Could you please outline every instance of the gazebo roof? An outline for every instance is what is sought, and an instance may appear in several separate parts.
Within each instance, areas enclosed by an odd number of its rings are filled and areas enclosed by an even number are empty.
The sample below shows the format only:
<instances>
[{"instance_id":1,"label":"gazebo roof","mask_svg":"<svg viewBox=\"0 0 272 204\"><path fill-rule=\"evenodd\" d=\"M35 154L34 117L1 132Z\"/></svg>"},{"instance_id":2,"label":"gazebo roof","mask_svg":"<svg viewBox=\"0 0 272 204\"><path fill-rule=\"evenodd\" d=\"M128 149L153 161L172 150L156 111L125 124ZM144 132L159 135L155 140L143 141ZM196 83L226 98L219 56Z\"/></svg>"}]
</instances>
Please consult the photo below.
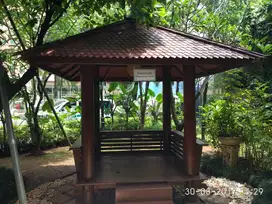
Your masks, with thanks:
<instances>
[{"instance_id":1,"label":"gazebo roof","mask_svg":"<svg viewBox=\"0 0 272 204\"><path fill-rule=\"evenodd\" d=\"M99 65L99 75L101 79L108 80L128 80L132 78L127 65L140 64L144 67L152 67L157 69L157 79L162 80L162 67L166 65L175 67L175 69L171 69L171 76L173 80L183 80L183 74L182 65L190 65L194 64L196 67L196 77L199 77L238 67L252 62L256 59L263 57L263 55L258 53L216 42L193 35L180 32L162 27L155 27L137 26L134 20L129 19L98 28L80 34L32 48L26 51L20 52L21 58L29 63L67 79L72 81L76 81L80 80L79 73L80 66L86 66Z\"/></svg>"}]
</instances>

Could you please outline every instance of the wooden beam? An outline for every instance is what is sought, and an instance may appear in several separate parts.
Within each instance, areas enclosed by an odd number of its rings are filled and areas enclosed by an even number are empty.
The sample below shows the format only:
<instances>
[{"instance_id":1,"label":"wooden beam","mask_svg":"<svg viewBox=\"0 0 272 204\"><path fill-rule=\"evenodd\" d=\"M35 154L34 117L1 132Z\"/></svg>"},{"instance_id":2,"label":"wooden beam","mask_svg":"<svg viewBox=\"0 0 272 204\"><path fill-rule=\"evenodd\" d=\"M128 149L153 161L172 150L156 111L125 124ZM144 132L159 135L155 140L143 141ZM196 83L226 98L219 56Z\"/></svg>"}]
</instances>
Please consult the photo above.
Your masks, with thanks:
<instances>
[{"instance_id":1,"label":"wooden beam","mask_svg":"<svg viewBox=\"0 0 272 204\"><path fill-rule=\"evenodd\" d=\"M184 66L183 70L184 74L184 154L185 158L186 170L187 174L193 176L198 174L199 173L197 169L196 162L197 157L196 152L196 120L195 99L195 66Z\"/></svg>"},{"instance_id":2,"label":"wooden beam","mask_svg":"<svg viewBox=\"0 0 272 204\"><path fill-rule=\"evenodd\" d=\"M207 72L211 70L212 69L208 69L200 65L196 65L197 69L198 68L203 72Z\"/></svg>"},{"instance_id":3,"label":"wooden beam","mask_svg":"<svg viewBox=\"0 0 272 204\"><path fill-rule=\"evenodd\" d=\"M67 66L66 66L58 70L59 71L61 76L64 77L65 77L66 73L72 71L75 66L76 65L69 65Z\"/></svg>"},{"instance_id":4,"label":"wooden beam","mask_svg":"<svg viewBox=\"0 0 272 204\"><path fill-rule=\"evenodd\" d=\"M69 64L68 65L64 65L56 68L55 66L50 66L57 69L60 69L60 72L66 72L72 70L75 65Z\"/></svg>"},{"instance_id":5,"label":"wooden beam","mask_svg":"<svg viewBox=\"0 0 272 204\"><path fill-rule=\"evenodd\" d=\"M176 65L175 66L175 67L180 74L182 78L183 76L183 70L182 72L183 66L178 64Z\"/></svg>"},{"instance_id":6,"label":"wooden beam","mask_svg":"<svg viewBox=\"0 0 272 204\"><path fill-rule=\"evenodd\" d=\"M105 81L109 73L111 68L109 67L108 67L106 72L104 76L103 77L104 81Z\"/></svg>"},{"instance_id":7,"label":"wooden beam","mask_svg":"<svg viewBox=\"0 0 272 204\"><path fill-rule=\"evenodd\" d=\"M71 75L71 80L74 81L80 81L80 71L76 72L72 77Z\"/></svg>"},{"instance_id":8,"label":"wooden beam","mask_svg":"<svg viewBox=\"0 0 272 204\"><path fill-rule=\"evenodd\" d=\"M80 65L76 65L78 66L74 66L73 69L68 72L65 73L66 78L67 77L71 77L72 78L78 73L80 69Z\"/></svg>"},{"instance_id":9,"label":"wooden beam","mask_svg":"<svg viewBox=\"0 0 272 204\"><path fill-rule=\"evenodd\" d=\"M170 66L166 66L164 67L163 68L163 110L163 119L164 145L164 151L167 155L170 151L170 140L171 122L171 113L170 108L171 100L170 102L171 96L170 98L171 90L171 81L170 74L171 68Z\"/></svg>"}]
</instances>

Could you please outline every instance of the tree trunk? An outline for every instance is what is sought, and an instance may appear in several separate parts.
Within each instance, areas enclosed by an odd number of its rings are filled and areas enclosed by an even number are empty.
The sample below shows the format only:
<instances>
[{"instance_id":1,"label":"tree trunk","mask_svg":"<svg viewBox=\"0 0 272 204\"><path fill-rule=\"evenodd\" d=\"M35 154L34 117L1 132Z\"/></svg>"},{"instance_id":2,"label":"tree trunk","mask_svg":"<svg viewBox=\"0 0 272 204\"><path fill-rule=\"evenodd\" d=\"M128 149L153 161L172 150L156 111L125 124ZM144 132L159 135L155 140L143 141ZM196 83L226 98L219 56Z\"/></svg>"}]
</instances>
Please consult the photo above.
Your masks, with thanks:
<instances>
[{"instance_id":1,"label":"tree trunk","mask_svg":"<svg viewBox=\"0 0 272 204\"><path fill-rule=\"evenodd\" d=\"M177 130L182 131L183 129L183 121L179 121L178 117L177 116L175 102L175 100L173 96L172 89L171 90L171 95L170 93L171 101L171 105L170 103L171 108L172 116L173 119Z\"/></svg>"},{"instance_id":2,"label":"tree trunk","mask_svg":"<svg viewBox=\"0 0 272 204\"><path fill-rule=\"evenodd\" d=\"M179 82L177 80L176 85L176 96L179 91Z\"/></svg>"},{"instance_id":3,"label":"tree trunk","mask_svg":"<svg viewBox=\"0 0 272 204\"><path fill-rule=\"evenodd\" d=\"M203 101L202 99L202 106L204 107L206 105L207 101L207 95L208 87L208 83L206 83L204 91L202 97ZM201 124L201 128L202 140L205 140L205 124L204 120Z\"/></svg>"},{"instance_id":4,"label":"tree trunk","mask_svg":"<svg viewBox=\"0 0 272 204\"><path fill-rule=\"evenodd\" d=\"M182 131L183 129L184 123L183 125L184 121L182 120L183 121L179 121L177 115L176 111L175 100L173 96L173 92L172 94L171 92L171 110L173 119L177 130ZM205 77L204 81L200 88L196 94L195 99L196 100L200 97L202 90L206 88L205 87L209 80L209 77ZM172 92L172 88L171 91Z\"/></svg>"},{"instance_id":5,"label":"tree trunk","mask_svg":"<svg viewBox=\"0 0 272 204\"><path fill-rule=\"evenodd\" d=\"M43 153L41 149L42 137L42 133L41 129L39 125L38 119L38 115L34 114L33 117L33 121L31 133L32 135L33 133L32 137L35 138L33 142L34 142L33 145L34 145L31 152L31 155L36 156L42 155Z\"/></svg>"},{"instance_id":6,"label":"tree trunk","mask_svg":"<svg viewBox=\"0 0 272 204\"><path fill-rule=\"evenodd\" d=\"M63 80L64 79L60 78L60 86L59 84L60 90L60 97L58 98L62 98L63 97L62 94L63 84Z\"/></svg>"},{"instance_id":7,"label":"tree trunk","mask_svg":"<svg viewBox=\"0 0 272 204\"><path fill-rule=\"evenodd\" d=\"M112 126L113 128L114 122L114 116L115 115L111 114L111 118Z\"/></svg>"},{"instance_id":8,"label":"tree trunk","mask_svg":"<svg viewBox=\"0 0 272 204\"><path fill-rule=\"evenodd\" d=\"M9 156L10 152L9 154L9 147L8 145L6 132L5 119L3 113L1 113L1 119L3 130L3 144L2 142L3 146L3 156Z\"/></svg>"},{"instance_id":9,"label":"tree trunk","mask_svg":"<svg viewBox=\"0 0 272 204\"><path fill-rule=\"evenodd\" d=\"M114 103L113 97L112 95L112 102L111 100L112 105L111 103L111 110L110 108L111 112L111 117L112 127L113 129L114 121L114 113L115 109L114 105L113 101Z\"/></svg>"},{"instance_id":10,"label":"tree trunk","mask_svg":"<svg viewBox=\"0 0 272 204\"><path fill-rule=\"evenodd\" d=\"M147 98L149 86L149 82L145 82L145 90L143 90L142 86L142 82L139 83L140 93L140 129L144 129L145 121L145 117L147 102ZM144 91L146 92L143 92Z\"/></svg>"},{"instance_id":11,"label":"tree trunk","mask_svg":"<svg viewBox=\"0 0 272 204\"><path fill-rule=\"evenodd\" d=\"M58 78L55 74L54 77L54 90L53 95L55 99L58 98L58 85L57 84Z\"/></svg>"},{"instance_id":12,"label":"tree trunk","mask_svg":"<svg viewBox=\"0 0 272 204\"><path fill-rule=\"evenodd\" d=\"M128 130L129 117L129 114L126 110L126 126Z\"/></svg>"},{"instance_id":13,"label":"tree trunk","mask_svg":"<svg viewBox=\"0 0 272 204\"><path fill-rule=\"evenodd\" d=\"M104 130L105 126L105 121L104 108L103 93L103 82L100 82L101 87L100 90L100 99L101 103L100 101L101 106L100 104L101 112L101 129Z\"/></svg>"},{"instance_id":14,"label":"tree trunk","mask_svg":"<svg viewBox=\"0 0 272 204\"><path fill-rule=\"evenodd\" d=\"M142 108L143 110L143 91L142 82L139 82L139 86L140 94L139 92L140 96L140 129L143 129L144 124L143 123Z\"/></svg>"}]
</instances>

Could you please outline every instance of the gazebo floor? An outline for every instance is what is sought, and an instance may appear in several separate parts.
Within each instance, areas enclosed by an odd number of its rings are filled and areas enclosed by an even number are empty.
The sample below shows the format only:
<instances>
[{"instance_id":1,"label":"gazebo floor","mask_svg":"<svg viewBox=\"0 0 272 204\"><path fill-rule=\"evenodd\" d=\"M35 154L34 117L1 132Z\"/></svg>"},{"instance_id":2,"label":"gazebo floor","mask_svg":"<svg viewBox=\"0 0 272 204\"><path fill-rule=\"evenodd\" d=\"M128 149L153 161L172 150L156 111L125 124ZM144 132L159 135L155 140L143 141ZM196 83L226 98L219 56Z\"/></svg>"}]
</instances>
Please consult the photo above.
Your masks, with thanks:
<instances>
[{"instance_id":1,"label":"gazebo floor","mask_svg":"<svg viewBox=\"0 0 272 204\"><path fill-rule=\"evenodd\" d=\"M200 173L199 175L195 176L189 176L184 173L177 168L174 164L173 160L173 156L165 156L160 152L156 153L131 153L121 154L115 153L102 155L100 159L96 164L96 174L94 178L91 182L88 182L88 185L93 185L98 188L103 188L116 187L116 185L128 184L163 183L168 183L173 185L178 184L184 183L190 181L197 181L204 180L206 177Z\"/></svg>"}]
</instances>

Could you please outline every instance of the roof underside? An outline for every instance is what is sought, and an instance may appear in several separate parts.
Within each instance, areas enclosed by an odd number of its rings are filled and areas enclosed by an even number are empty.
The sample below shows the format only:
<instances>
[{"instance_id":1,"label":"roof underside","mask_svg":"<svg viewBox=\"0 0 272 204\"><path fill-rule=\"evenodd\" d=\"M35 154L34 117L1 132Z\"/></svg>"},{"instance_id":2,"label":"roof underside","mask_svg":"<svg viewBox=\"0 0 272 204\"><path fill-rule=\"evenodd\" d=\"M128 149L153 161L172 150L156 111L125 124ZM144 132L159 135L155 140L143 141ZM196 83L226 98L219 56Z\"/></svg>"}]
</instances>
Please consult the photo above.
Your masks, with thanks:
<instances>
[{"instance_id":1,"label":"roof underside","mask_svg":"<svg viewBox=\"0 0 272 204\"><path fill-rule=\"evenodd\" d=\"M167 68L171 68L171 74L172 80L183 80L183 65L195 65L196 69L196 77L199 77L224 71L228 69L239 67L250 63L256 59L261 58L261 54L225 45L195 36L160 27L151 27L137 26L133 20L127 20L113 24L96 29L62 40L46 44L20 53L22 59L31 64L53 73L69 80L76 81L80 81L80 67L88 67L99 66L99 75L102 80L132 80L131 67L127 65L139 64L146 68L156 68L157 80L162 80L162 69Z\"/></svg>"}]
</instances>

